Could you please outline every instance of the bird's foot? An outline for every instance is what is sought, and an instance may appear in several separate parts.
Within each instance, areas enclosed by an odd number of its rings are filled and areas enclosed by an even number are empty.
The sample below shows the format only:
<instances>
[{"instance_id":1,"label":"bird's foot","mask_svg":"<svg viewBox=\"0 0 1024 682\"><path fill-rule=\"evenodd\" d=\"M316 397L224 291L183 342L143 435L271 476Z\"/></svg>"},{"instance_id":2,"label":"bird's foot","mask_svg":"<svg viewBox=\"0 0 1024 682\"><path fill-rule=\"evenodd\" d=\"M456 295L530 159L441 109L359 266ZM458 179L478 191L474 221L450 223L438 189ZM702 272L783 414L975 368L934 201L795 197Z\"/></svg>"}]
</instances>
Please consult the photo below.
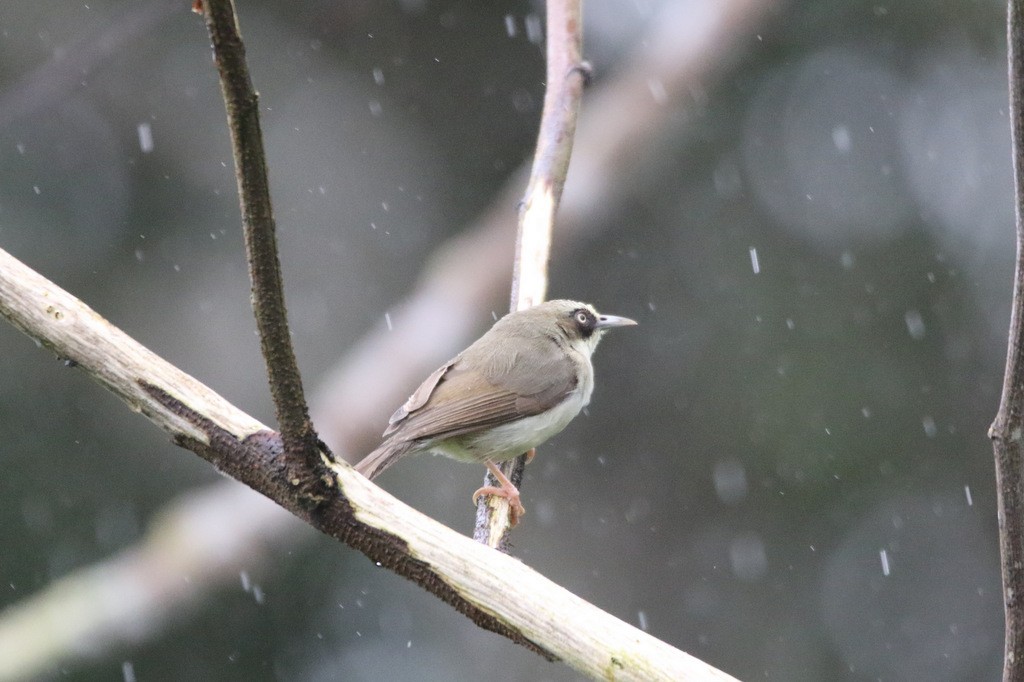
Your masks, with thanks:
<instances>
[{"instance_id":1,"label":"bird's foot","mask_svg":"<svg viewBox=\"0 0 1024 682\"><path fill-rule=\"evenodd\" d=\"M507 498L510 508L510 525L514 527L525 513L525 509L521 503L519 491L515 486L493 462L487 460L486 465L491 472L500 483L500 487L490 486L484 486L474 492L472 499L475 505L482 495L492 495Z\"/></svg>"},{"instance_id":2,"label":"bird's foot","mask_svg":"<svg viewBox=\"0 0 1024 682\"><path fill-rule=\"evenodd\" d=\"M537 453L536 452L536 448L532 448L526 452L525 455L526 458L525 461L526 464L530 464L535 457Z\"/></svg>"}]
</instances>

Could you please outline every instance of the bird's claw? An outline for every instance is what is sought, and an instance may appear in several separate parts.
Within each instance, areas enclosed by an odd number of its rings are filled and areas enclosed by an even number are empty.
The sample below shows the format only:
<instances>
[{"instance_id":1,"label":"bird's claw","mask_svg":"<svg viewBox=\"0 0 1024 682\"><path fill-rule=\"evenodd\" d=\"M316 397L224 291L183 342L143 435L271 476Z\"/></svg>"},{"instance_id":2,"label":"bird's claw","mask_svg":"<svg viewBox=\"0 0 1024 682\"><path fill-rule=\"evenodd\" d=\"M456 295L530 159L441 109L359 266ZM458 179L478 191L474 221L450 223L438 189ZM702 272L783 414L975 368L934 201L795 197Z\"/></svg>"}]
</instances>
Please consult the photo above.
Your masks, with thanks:
<instances>
[{"instance_id":1,"label":"bird's claw","mask_svg":"<svg viewBox=\"0 0 1024 682\"><path fill-rule=\"evenodd\" d=\"M490 495L506 498L510 507L510 525L513 527L518 524L520 518L527 513L521 502L518 490L514 489L510 490L502 487L486 486L475 491L472 497L473 503L477 504L481 496Z\"/></svg>"},{"instance_id":2,"label":"bird's claw","mask_svg":"<svg viewBox=\"0 0 1024 682\"><path fill-rule=\"evenodd\" d=\"M501 486L485 486L475 491L472 498L475 505L482 495L491 495L505 498L508 502L510 508L509 513L510 526L514 527L522 516L526 513L520 499L520 494L517 488L493 462L487 460L486 465L492 474L498 481Z\"/></svg>"}]
</instances>

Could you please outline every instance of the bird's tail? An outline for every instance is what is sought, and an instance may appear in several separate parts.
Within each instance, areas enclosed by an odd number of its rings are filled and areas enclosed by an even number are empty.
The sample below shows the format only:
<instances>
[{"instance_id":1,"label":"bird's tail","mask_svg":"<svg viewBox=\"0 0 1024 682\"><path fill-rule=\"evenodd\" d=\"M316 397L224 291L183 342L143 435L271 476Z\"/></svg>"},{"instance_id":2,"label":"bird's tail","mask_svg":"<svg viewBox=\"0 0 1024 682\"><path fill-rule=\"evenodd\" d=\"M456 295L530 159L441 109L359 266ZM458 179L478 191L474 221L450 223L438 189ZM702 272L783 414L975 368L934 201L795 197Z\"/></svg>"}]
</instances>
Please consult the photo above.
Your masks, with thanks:
<instances>
[{"instance_id":1,"label":"bird's tail","mask_svg":"<svg viewBox=\"0 0 1024 682\"><path fill-rule=\"evenodd\" d=\"M408 441L392 442L386 441L355 465L355 470L371 480L377 476L412 449L414 444Z\"/></svg>"}]
</instances>

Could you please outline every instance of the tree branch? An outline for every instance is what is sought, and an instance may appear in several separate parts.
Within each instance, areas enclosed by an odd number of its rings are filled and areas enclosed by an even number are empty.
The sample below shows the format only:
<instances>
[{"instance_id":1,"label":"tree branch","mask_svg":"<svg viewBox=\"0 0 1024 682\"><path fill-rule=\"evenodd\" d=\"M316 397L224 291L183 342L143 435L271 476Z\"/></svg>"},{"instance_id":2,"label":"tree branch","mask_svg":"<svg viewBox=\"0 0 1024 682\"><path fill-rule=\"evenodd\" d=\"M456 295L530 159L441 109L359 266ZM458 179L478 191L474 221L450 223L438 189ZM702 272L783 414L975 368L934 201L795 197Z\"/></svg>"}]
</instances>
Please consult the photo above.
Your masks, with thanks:
<instances>
[{"instance_id":1,"label":"tree branch","mask_svg":"<svg viewBox=\"0 0 1024 682\"><path fill-rule=\"evenodd\" d=\"M294 468L288 477L301 491L307 505L314 506L330 496L325 481L325 472L320 462L320 445L311 421L289 332L284 299L283 282L276 244L275 227L259 118L258 96L252 85L245 59L245 48L240 34L232 0L202 0L203 13L211 40L227 114L240 201L244 238L252 291L251 300L285 451L290 462L302 461L304 466Z\"/></svg>"},{"instance_id":2,"label":"tree branch","mask_svg":"<svg viewBox=\"0 0 1024 682\"><path fill-rule=\"evenodd\" d=\"M561 198L571 156L582 92L590 73L590 66L582 60L582 31L581 0L547 0L546 89L536 150L526 193L520 208L512 282L510 310L514 312L535 306L545 300L548 281L548 270L554 220ZM474 538L486 545L506 551L511 528L509 499L497 496L484 496L478 501ZM521 485L525 464L525 454L499 465L516 487ZM485 477L484 486L495 487L499 483L489 471Z\"/></svg>"},{"instance_id":3,"label":"tree branch","mask_svg":"<svg viewBox=\"0 0 1024 682\"><path fill-rule=\"evenodd\" d=\"M1024 33L1022 0L1008 0L1008 66L1011 131L1015 193L1017 258L1006 366L1000 406L989 433L994 449L1003 591L1005 614L1005 642L1003 680L1007 682L1024 680L1024 548L1024 444L1021 439L1024 428L1024 317L1024 194L1024 74Z\"/></svg>"},{"instance_id":4,"label":"tree branch","mask_svg":"<svg viewBox=\"0 0 1024 682\"><path fill-rule=\"evenodd\" d=\"M278 435L236 408L208 388L140 345L70 294L0 250L0 315L63 359L68 359L170 434L178 445L191 449L223 471L286 508L313 527L359 550L373 561L417 583L484 628L500 634L552 660L561 660L592 678L630 680L728 680L733 678L617 619L550 582L520 562L450 530L395 499L353 471L347 464L325 461L338 493L311 510L288 477L302 462L289 462Z\"/></svg>"}]
</instances>

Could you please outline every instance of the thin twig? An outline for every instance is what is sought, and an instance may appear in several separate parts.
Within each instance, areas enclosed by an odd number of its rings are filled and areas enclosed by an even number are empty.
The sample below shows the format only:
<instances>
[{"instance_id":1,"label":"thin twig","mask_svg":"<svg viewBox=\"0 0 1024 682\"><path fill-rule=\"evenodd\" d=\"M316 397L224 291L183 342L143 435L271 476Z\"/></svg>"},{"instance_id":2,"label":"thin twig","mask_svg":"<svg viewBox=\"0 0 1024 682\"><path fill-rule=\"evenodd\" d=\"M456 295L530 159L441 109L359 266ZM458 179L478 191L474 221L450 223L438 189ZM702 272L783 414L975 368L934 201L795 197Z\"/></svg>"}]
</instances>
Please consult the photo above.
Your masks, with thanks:
<instances>
[{"instance_id":1,"label":"thin twig","mask_svg":"<svg viewBox=\"0 0 1024 682\"><path fill-rule=\"evenodd\" d=\"M297 469L288 478L300 489L308 504L315 506L326 498L318 439L312 425L290 336L285 306L282 275L277 251L273 213L259 118L258 96L252 85L245 59L245 49L241 38L232 0L203 0L204 15L211 40L227 114L240 201L245 244L252 290L251 300L285 451L290 462L304 460L306 470L319 473L311 478L301 476Z\"/></svg>"},{"instance_id":2,"label":"thin twig","mask_svg":"<svg viewBox=\"0 0 1024 682\"><path fill-rule=\"evenodd\" d=\"M290 473L282 463L282 444L278 435L232 405L203 384L149 351L67 292L0 249L0 314L43 346L77 366L173 436L176 443L195 452L223 472L268 497L316 529L355 548L382 567L410 579L486 629L491 630L551 660L560 660L592 678L626 680L729 680L733 678L619 620L552 583L521 562L483 546L415 511L354 472L348 465L326 462L337 493L312 510L289 479ZM17 650L18 642L5 642L12 650L0 649L0 661Z\"/></svg>"},{"instance_id":3,"label":"thin twig","mask_svg":"<svg viewBox=\"0 0 1024 682\"><path fill-rule=\"evenodd\" d=\"M547 0L546 89L536 150L526 193L520 208L512 284L510 309L514 311L526 309L543 302L547 292L549 260L554 220L561 197L571 156L582 92L589 75L589 65L582 60L582 31L581 0ZM496 496L483 496L478 503L474 538L492 547L506 551L510 529L510 509L507 498ZM516 486L521 485L525 463L525 454L501 465L502 470ZM489 472L485 478L485 486L497 486L497 481Z\"/></svg>"},{"instance_id":4,"label":"thin twig","mask_svg":"<svg viewBox=\"0 0 1024 682\"><path fill-rule=\"evenodd\" d=\"M997 503L1005 617L1004 682L1018 682L1024 679L1024 445L1021 440L1024 429L1024 311L1024 187L1024 48L1023 0L1008 0L1008 72L1015 196L1017 258L1004 385L998 413L989 431L994 450L997 490Z\"/></svg>"}]
</instances>

